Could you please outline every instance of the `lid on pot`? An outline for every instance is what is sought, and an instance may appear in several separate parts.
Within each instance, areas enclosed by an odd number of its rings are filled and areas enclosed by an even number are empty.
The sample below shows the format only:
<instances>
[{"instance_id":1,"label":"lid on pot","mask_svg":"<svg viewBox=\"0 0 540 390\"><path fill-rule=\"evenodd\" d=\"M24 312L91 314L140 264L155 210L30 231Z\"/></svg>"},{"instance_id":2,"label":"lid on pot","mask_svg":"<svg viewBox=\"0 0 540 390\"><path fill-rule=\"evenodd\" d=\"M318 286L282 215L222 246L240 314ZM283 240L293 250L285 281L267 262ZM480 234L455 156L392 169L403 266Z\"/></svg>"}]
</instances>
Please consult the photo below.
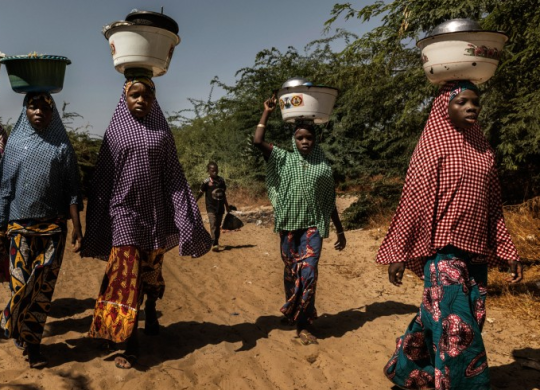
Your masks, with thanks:
<instances>
[{"instance_id":1,"label":"lid on pot","mask_svg":"<svg viewBox=\"0 0 540 390\"><path fill-rule=\"evenodd\" d=\"M459 32L479 31L483 31L479 23L473 20L465 18L458 18L456 19L452 19L444 22L435 27L427 36L434 36L448 33Z\"/></svg>"},{"instance_id":2,"label":"lid on pot","mask_svg":"<svg viewBox=\"0 0 540 390\"><path fill-rule=\"evenodd\" d=\"M168 16L161 13L154 12L134 9L126 16L125 20L133 23L139 25L145 25L165 29L177 35L179 31L178 25L175 20Z\"/></svg>"},{"instance_id":3,"label":"lid on pot","mask_svg":"<svg viewBox=\"0 0 540 390\"><path fill-rule=\"evenodd\" d=\"M294 87L301 86L312 86L312 83L305 79L301 77L295 77L288 79L282 86L282 88Z\"/></svg>"},{"instance_id":4,"label":"lid on pot","mask_svg":"<svg viewBox=\"0 0 540 390\"><path fill-rule=\"evenodd\" d=\"M134 23L121 20L119 21L111 22L110 24L106 25L102 28L102 33L108 41L110 35L111 35L113 29L117 27L124 26L129 26L134 24Z\"/></svg>"}]
</instances>

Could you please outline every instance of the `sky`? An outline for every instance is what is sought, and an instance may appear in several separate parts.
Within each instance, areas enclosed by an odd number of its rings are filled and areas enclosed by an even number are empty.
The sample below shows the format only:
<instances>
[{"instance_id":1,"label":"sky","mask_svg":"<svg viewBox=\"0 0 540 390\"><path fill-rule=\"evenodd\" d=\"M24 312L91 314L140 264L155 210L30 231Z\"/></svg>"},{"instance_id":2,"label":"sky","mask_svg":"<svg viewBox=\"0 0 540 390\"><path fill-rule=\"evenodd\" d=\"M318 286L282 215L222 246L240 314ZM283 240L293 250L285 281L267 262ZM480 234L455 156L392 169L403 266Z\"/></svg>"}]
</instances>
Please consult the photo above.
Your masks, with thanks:
<instances>
[{"instance_id":1,"label":"sky","mask_svg":"<svg viewBox=\"0 0 540 390\"><path fill-rule=\"evenodd\" d=\"M73 62L67 66L63 91L53 95L58 107L68 101L67 111L82 115L84 119L74 122L75 127L87 126L90 133L99 136L103 135L121 95L124 76L115 70L108 43L101 31L102 27L114 21L121 20L134 9L163 12L178 23L181 42L175 49L167 74L154 78L158 101L163 111L167 113L192 108L189 98L206 100L211 92L211 80L216 76L228 85L234 85L236 71L253 66L256 54L262 50L274 47L284 53L290 45L301 52L308 43L324 37L324 22L330 19L333 6L346 0L164 0L1 0L0 17L0 51L7 55L23 55L33 52L44 54L66 56ZM15 123L20 114L24 95L11 91L6 69L3 64L0 69L0 116L3 122ZM361 35L375 27L374 22L361 24L356 18L345 21L342 17L333 26ZM348 0L357 10L375 0ZM224 95L223 90L214 89L212 98L216 99ZM342 50L345 43L336 43L334 50Z\"/></svg>"}]
</instances>

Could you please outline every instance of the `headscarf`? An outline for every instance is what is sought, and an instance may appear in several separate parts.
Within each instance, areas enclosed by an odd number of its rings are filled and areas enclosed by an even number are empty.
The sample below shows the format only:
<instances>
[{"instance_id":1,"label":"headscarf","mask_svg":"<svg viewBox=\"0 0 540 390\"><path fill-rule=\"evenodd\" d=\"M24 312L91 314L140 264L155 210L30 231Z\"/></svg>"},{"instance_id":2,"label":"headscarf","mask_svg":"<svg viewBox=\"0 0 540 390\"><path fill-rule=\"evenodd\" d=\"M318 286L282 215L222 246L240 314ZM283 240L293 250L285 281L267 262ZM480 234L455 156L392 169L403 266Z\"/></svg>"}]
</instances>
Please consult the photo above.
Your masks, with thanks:
<instances>
[{"instance_id":1,"label":"headscarf","mask_svg":"<svg viewBox=\"0 0 540 390\"><path fill-rule=\"evenodd\" d=\"M10 135L0 167L1 173L0 198L0 226L5 226L9 221L25 219L68 217L70 205L77 204L82 209L78 169L75 154L51 94L45 93L40 94L27 94L24 99L22 111ZM27 108L31 100L37 98L45 99L53 109L51 122L45 129L37 130L32 127L27 115Z\"/></svg>"},{"instance_id":2,"label":"headscarf","mask_svg":"<svg viewBox=\"0 0 540 390\"><path fill-rule=\"evenodd\" d=\"M471 82L467 80L460 80L453 82L449 84L452 85L449 97L449 102L450 102L460 93L466 90L471 90L475 91L480 96L480 92L477 86Z\"/></svg>"},{"instance_id":3,"label":"headscarf","mask_svg":"<svg viewBox=\"0 0 540 390\"><path fill-rule=\"evenodd\" d=\"M35 102L33 101L42 100L48 104L51 109L54 109L55 105L54 101L51 95L47 93L43 92L40 92L36 93L31 93L27 94L27 107L33 104Z\"/></svg>"},{"instance_id":4,"label":"headscarf","mask_svg":"<svg viewBox=\"0 0 540 390\"><path fill-rule=\"evenodd\" d=\"M126 79L126 81L124 85L124 91L125 95L127 95L129 91L129 90L133 85L137 83L141 83L145 85L149 88L155 98L155 85L151 78L142 76L133 76L135 77L130 77Z\"/></svg>"},{"instance_id":5,"label":"headscarf","mask_svg":"<svg viewBox=\"0 0 540 390\"><path fill-rule=\"evenodd\" d=\"M185 177L177 156L177 152L172 133L156 99L147 117L136 119L129 111L126 104L126 92L132 80L126 80L121 97L109 126L106 131L96 166L93 183L88 205L86 234L83 243L82 257L89 256L106 260L113 246L136 246L142 250L170 249L178 245L180 255L198 257L209 251L212 241L203 224L200 212Z\"/></svg>"},{"instance_id":6,"label":"headscarf","mask_svg":"<svg viewBox=\"0 0 540 390\"><path fill-rule=\"evenodd\" d=\"M323 151L316 141L314 147L307 156L303 156L297 149L294 134L292 138L293 152L287 152L281 149L274 147L267 165L267 175L266 182L268 190L268 195L274 208L275 216L275 231L288 231L313 227L304 225L307 218L312 220L323 238L328 237L331 214L335 208L335 193L334 182L331 168L326 159ZM310 212L308 216L295 214L305 212L306 209Z\"/></svg>"},{"instance_id":7,"label":"headscarf","mask_svg":"<svg viewBox=\"0 0 540 390\"><path fill-rule=\"evenodd\" d=\"M406 262L406 266L422 278L424 259L447 245L452 245L460 249L486 258L492 266L504 264L503 260L520 260L505 225L502 212L500 186L496 170L494 154L478 124L463 130L457 129L450 120L448 113L449 98L456 90L463 90L463 83L450 83L442 88L433 103L430 115L410 162L400 202L386 236L377 254L377 263Z\"/></svg>"}]
</instances>

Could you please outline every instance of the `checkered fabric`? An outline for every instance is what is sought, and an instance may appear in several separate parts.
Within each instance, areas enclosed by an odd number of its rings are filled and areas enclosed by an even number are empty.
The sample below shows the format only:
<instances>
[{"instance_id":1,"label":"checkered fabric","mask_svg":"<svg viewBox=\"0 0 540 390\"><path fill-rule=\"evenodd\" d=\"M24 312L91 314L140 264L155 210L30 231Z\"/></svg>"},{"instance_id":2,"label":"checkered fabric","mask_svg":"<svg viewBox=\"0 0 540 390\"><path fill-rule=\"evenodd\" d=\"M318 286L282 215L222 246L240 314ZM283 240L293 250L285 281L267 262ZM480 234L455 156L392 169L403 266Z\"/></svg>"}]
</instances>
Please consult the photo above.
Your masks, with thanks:
<instances>
[{"instance_id":1,"label":"checkered fabric","mask_svg":"<svg viewBox=\"0 0 540 390\"><path fill-rule=\"evenodd\" d=\"M177 152L171 130L156 100L150 112L144 119L137 119L129 111L126 104L126 97L124 89L110 124L106 131L96 166L88 204L86 233L83 242L82 256L96 257L106 261L113 246L135 246L141 250L148 251L159 249L169 250L178 245L180 256L200 257L210 250L212 242L209 233L205 230L200 213L177 157Z\"/></svg>"},{"instance_id":2,"label":"checkered fabric","mask_svg":"<svg viewBox=\"0 0 540 390\"><path fill-rule=\"evenodd\" d=\"M53 103L52 121L47 128L39 131L35 130L30 123L26 114L28 99L28 94L24 99L22 111L10 135L0 166L1 181L0 188L0 228L5 228L8 222L26 219L52 218L61 217L70 218L69 209L71 204L78 204L82 208L78 168L75 154L57 109ZM52 97L47 95L52 101Z\"/></svg>"},{"instance_id":3,"label":"checkered fabric","mask_svg":"<svg viewBox=\"0 0 540 390\"><path fill-rule=\"evenodd\" d=\"M7 133L4 128L0 125L0 160L4 152L5 147L7 140Z\"/></svg>"},{"instance_id":4,"label":"checkered fabric","mask_svg":"<svg viewBox=\"0 0 540 390\"><path fill-rule=\"evenodd\" d=\"M378 252L376 261L381 264L406 261L406 266L422 278L424 259L434 254L436 250L451 245L469 252L487 257L489 264L493 266L504 263L503 259L508 260L519 260L518 254L505 225L502 212L500 189L493 153L478 124L468 130L459 130L452 125L448 115L449 97L455 84L446 84L434 101L429 118L414 152L409 166L401 199L386 236Z\"/></svg>"},{"instance_id":5,"label":"checkered fabric","mask_svg":"<svg viewBox=\"0 0 540 390\"><path fill-rule=\"evenodd\" d=\"M267 164L267 176L266 180L269 197L274 208L275 216L275 231L292 231L316 226L323 238L328 237L331 214L335 207L335 191L332 171L324 156L322 149L317 144L307 157L303 157L298 150L293 136L293 153L274 146Z\"/></svg>"}]
</instances>

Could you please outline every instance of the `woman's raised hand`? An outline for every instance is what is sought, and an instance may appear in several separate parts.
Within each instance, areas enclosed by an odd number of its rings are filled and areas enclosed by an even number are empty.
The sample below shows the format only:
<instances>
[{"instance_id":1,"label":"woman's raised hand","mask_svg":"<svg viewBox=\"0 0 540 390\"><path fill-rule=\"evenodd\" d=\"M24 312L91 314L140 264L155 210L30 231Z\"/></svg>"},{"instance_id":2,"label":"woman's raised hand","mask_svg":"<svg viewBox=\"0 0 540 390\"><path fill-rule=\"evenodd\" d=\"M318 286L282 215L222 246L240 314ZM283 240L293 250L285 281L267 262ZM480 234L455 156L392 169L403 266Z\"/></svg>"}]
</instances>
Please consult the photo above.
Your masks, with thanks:
<instances>
[{"instance_id":1,"label":"woman's raised hand","mask_svg":"<svg viewBox=\"0 0 540 390\"><path fill-rule=\"evenodd\" d=\"M276 107L277 100L274 94L272 97L268 99L264 102L264 107L265 111L272 112L273 112Z\"/></svg>"}]
</instances>

